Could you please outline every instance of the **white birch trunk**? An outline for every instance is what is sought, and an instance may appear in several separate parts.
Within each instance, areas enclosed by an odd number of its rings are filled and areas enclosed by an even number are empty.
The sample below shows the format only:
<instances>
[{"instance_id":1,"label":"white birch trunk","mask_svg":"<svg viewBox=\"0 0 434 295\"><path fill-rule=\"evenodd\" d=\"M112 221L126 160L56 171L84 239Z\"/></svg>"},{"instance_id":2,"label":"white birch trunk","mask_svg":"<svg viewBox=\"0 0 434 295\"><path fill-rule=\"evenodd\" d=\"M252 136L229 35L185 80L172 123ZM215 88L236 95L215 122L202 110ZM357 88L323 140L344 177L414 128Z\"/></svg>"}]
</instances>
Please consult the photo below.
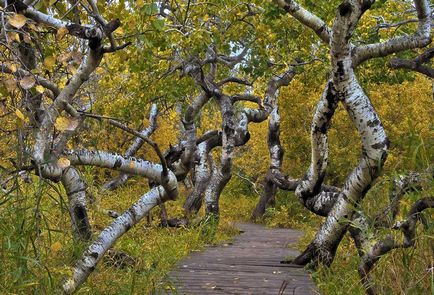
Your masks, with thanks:
<instances>
[{"instance_id":1,"label":"white birch trunk","mask_svg":"<svg viewBox=\"0 0 434 295\"><path fill-rule=\"evenodd\" d=\"M64 170L61 179L62 185L64 186L67 196L68 196L69 206L68 208L71 219L72 226L74 234L78 239L85 240L89 240L91 236L91 227L88 218L87 212L86 189L86 185L82 179L78 171L72 165Z\"/></svg>"},{"instance_id":2,"label":"white birch trunk","mask_svg":"<svg viewBox=\"0 0 434 295\"><path fill-rule=\"evenodd\" d=\"M156 123L157 115L157 108L156 104L153 104L149 115L149 119L150 123L149 126L140 132L142 136L148 137L154 132L157 127L157 121ZM113 190L122 185L126 183L130 176L129 174L124 173L120 173L117 177L107 182L102 186L103 190ZM143 146L144 142L143 138L137 137L127 150L125 153L125 157L130 157L134 156L139 149Z\"/></svg>"},{"instance_id":3,"label":"white birch trunk","mask_svg":"<svg viewBox=\"0 0 434 295\"><path fill-rule=\"evenodd\" d=\"M129 209L117 218L106 228L102 231L98 237L87 249L74 268L72 278L68 279L63 285L63 289L66 294L72 294L87 278L96 267L97 263L101 260L105 252L111 248L119 237L135 225L153 208L168 199L165 190L162 186L157 186L144 195Z\"/></svg>"}]
</instances>

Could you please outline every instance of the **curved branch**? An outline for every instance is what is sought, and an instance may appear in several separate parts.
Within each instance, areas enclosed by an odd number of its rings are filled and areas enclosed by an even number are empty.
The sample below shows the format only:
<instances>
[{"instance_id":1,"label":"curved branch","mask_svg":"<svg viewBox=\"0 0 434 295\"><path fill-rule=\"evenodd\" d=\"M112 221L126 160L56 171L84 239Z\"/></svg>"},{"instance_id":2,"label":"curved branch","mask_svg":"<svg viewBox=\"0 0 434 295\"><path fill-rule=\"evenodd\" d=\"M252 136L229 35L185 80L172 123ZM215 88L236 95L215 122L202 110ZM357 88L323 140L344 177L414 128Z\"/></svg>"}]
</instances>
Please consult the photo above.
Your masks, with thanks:
<instances>
[{"instance_id":1,"label":"curved branch","mask_svg":"<svg viewBox=\"0 0 434 295\"><path fill-rule=\"evenodd\" d=\"M216 215L216 218L219 214L219 198L222 191L225 186L229 181L231 177L232 161L235 144L235 135L236 125L234 112L231 99L230 97L224 95L219 98L219 104L221 109L222 121L222 142L221 163L220 168L215 170L212 174L207 188L205 191L205 196L206 214Z\"/></svg>"},{"instance_id":2,"label":"curved branch","mask_svg":"<svg viewBox=\"0 0 434 295\"><path fill-rule=\"evenodd\" d=\"M209 156L210 148L211 148L219 143L212 143L212 141L216 139L220 141L219 138L213 138L209 140L199 144L197 148L195 163L194 175L195 179L194 183L195 183L193 190L189 195L186 200L184 204L184 209L187 215L194 214L198 212L200 208L202 203L203 195L208 185L211 176L209 164Z\"/></svg>"},{"instance_id":3,"label":"curved branch","mask_svg":"<svg viewBox=\"0 0 434 295\"><path fill-rule=\"evenodd\" d=\"M193 102L187 109L184 115L183 124L184 128L184 132L186 139L185 150L181 157L181 163L186 175L191 167L191 165L196 148L196 127L194 121L196 117L204 105L209 101L210 97L205 92L201 92L198 96Z\"/></svg>"},{"instance_id":4,"label":"curved branch","mask_svg":"<svg viewBox=\"0 0 434 295\"><path fill-rule=\"evenodd\" d=\"M102 58L102 54L99 49L91 50L88 55L87 55L75 74L70 80L68 84L62 89L60 93L50 106L46 110L39 129L35 137L35 141L33 155L33 159L37 165L43 164L45 160L45 156L48 148L49 141L49 137L53 129L54 123L61 113L72 100L77 92L84 82L88 80L90 76L98 66ZM42 165L41 171L44 176L46 165Z\"/></svg>"},{"instance_id":5,"label":"curved branch","mask_svg":"<svg viewBox=\"0 0 434 295\"><path fill-rule=\"evenodd\" d=\"M428 0L414 0L414 2L419 22L418 28L414 34L407 36L394 37L384 42L360 46L353 49L353 61L354 67L369 59L386 56L390 54L412 49L424 47L431 43L431 8Z\"/></svg>"},{"instance_id":6,"label":"curved branch","mask_svg":"<svg viewBox=\"0 0 434 295\"><path fill-rule=\"evenodd\" d=\"M167 196L172 199L176 199L178 192L177 179L173 172L169 170L167 174L163 173L164 169L162 165L149 162L144 160L131 157L125 157L121 155L113 153L102 151L78 150L75 151L69 150L64 152L64 153L73 165L88 165L117 170L130 174L144 176L152 181L160 184L165 188Z\"/></svg>"},{"instance_id":7,"label":"curved branch","mask_svg":"<svg viewBox=\"0 0 434 295\"><path fill-rule=\"evenodd\" d=\"M390 220L395 220L395 219L399 212L399 203L402 198L406 193L420 189L421 189L421 181L422 177L420 173L412 172L407 175L401 175L393 179L392 184L392 188L389 194L389 205L380 213L374 217L376 227L391 227Z\"/></svg>"},{"instance_id":8,"label":"curved branch","mask_svg":"<svg viewBox=\"0 0 434 295\"><path fill-rule=\"evenodd\" d=\"M312 146L311 163L307 173L300 184L296 187L296 195L301 200L306 200L318 194L325 176L328 160L328 137L327 132L330 125L331 119L337 107L338 103L336 92L333 83L329 81L326 88L323 93L320 101L317 106L311 128L311 142Z\"/></svg>"},{"instance_id":9,"label":"curved branch","mask_svg":"<svg viewBox=\"0 0 434 295\"><path fill-rule=\"evenodd\" d=\"M416 58L412 60L408 60L399 58L394 58L389 61L389 67L396 69L407 69L415 71L423 74L431 78L434 78L434 70L431 66L423 65L425 63L429 63L434 56L434 48L429 48L422 54Z\"/></svg>"},{"instance_id":10,"label":"curved branch","mask_svg":"<svg viewBox=\"0 0 434 295\"><path fill-rule=\"evenodd\" d=\"M428 197L417 200L412 206L406 220L396 223L393 227L393 229L398 229L402 231L404 235L404 243L397 242L391 235L386 236L386 238L369 245L365 251L361 251L362 257L358 269L359 274L368 294L373 295L377 294L375 286L370 274L374 266L382 256L394 249L401 248L406 248L413 247L415 243L416 229L417 221L419 220L420 213L425 210L430 208L434 208L434 197ZM363 236L365 243L360 246L368 246L369 238Z\"/></svg>"},{"instance_id":11,"label":"curved branch","mask_svg":"<svg viewBox=\"0 0 434 295\"><path fill-rule=\"evenodd\" d=\"M156 130L157 126L157 105L153 104L150 111L149 118L149 126L141 131L140 134L147 138ZM102 187L105 190L112 190L124 184L128 180L129 174L121 173L120 175L109 181L105 183ZM140 137L136 137L134 141L130 146L125 153L125 157L130 157L135 155L137 151L141 148L145 141Z\"/></svg>"},{"instance_id":12,"label":"curved branch","mask_svg":"<svg viewBox=\"0 0 434 295\"><path fill-rule=\"evenodd\" d=\"M325 222L321 227L315 238L305 251L293 261L297 264L306 264L312 260L316 263L322 263L329 266L333 260L338 246L348 227L348 220L351 220L356 207L363 198L369 189L372 183L379 175L384 162L387 156L389 142L378 116L369 99L365 94L354 76L348 88L348 95L343 102L351 119L358 130L362 140L362 145L363 155L358 165L347 178L343 187L334 205Z\"/></svg>"},{"instance_id":13,"label":"curved branch","mask_svg":"<svg viewBox=\"0 0 434 295\"><path fill-rule=\"evenodd\" d=\"M0 65L0 71L5 73L12 74L17 77L21 77L28 76L30 75L34 77L36 82L35 83L44 87L52 91L55 99L58 95L59 95L60 91L56 84L43 77L34 74L30 72L23 69L18 69L14 72L13 72L5 65Z\"/></svg>"},{"instance_id":14,"label":"curved branch","mask_svg":"<svg viewBox=\"0 0 434 295\"><path fill-rule=\"evenodd\" d=\"M64 28L68 28L68 33L75 36L79 38L90 40L100 40L104 37L104 32L96 26L82 26L82 25L69 22L58 19L50 15L43 13L36 9L32 6L25 4L24 2L15 0L13 3L14 9L18 12L23 14L27 17L38 23L47 25L53 27L57 29Z\"/></svg>"},{"instance_id":15,"label":"curved branch","mask_svg":"<svg viewBox=\"0 0 434 295\"><path fill-rule=\"evenodd\" d=\"M162 171L163 175L168 173L168 169L166 161L158 145L153 141L147 137L142 134L142 133L130 128L124 124L112 119L108 119L108 122L112 125L121 129L131 134L132 134L141 139L152 147L156 153L160 160L160 162L162 167Z\"/></svg>"},{"instance_id":16,"label":"curved branch","mask_svg":"<svg viewBox=\"0 0 434 295\"><path fill-rule=\"evenodd\" d=\"M324 21L317 16L308 11L299 5L296 1L290 0L277 0L278 5L284 9L296 19L301 23L306 26L313 30L315 33L324 43L329 44L331 39L331 30Z\"/></svg>"},{"instance_id":17,"label":"curved branch","mask_svg":"<svg viewBox=\"0 0 434 295\"><path fill-rule=\"evenodd\" d=\"M67 294L72 294L87 278L95 268L97 264L102 258L105 252L111 248L118 238L135 225L153 208L171 197L166 195L166 190L161 186L157 186L152 189L141 197L136 203L121 215L114 220L108 227L103 230L95 241L87 248L82 257L77 263L74 268L72 277L65 282L63 286L64 292Z\"/></svg>"}]
</instances>

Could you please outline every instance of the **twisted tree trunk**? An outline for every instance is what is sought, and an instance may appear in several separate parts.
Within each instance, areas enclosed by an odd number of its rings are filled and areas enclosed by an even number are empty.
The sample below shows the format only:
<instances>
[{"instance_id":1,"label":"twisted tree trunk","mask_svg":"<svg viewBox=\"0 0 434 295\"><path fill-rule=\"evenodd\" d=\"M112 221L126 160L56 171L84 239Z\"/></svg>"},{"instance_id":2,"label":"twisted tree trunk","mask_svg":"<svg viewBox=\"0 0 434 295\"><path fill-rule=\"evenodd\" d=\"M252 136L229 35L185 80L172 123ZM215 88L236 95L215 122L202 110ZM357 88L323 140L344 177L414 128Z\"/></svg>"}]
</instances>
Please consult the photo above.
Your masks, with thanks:
<instances>
[{"instance_id":1,"label":"twisted tree trunk","mask_svg":"<svg viewBox=\"0 0 434 295\"><path fill-rule=\"evenodd\" d=\"M305 264L311 261L328 265L332 263L337 248L348 227L348 221L352 218L354 211L369 189L371 185L379 175L386 157L389 143L379 118L369 99L363 91L356 78L354 70L357 66L369 59L382 56L401 51L425 46L430 43L431 13L428 1L420 0L414 1L419 23L417 30L413 35L392 38L384 42L359 46L353 45L350 41L360 18L373 4L373 0L358 1L354 0L344 0L338 8L332 29L328 28L326 24L319 18L306 10L293 0L282 0L277 3L303 24L313 30L321 39L330 46L332 74L318 106L313 120L311 137L312 147L312 157L310 167L305 177L300 183L280 176L280 181L292 184L296 183L296 194L303 203L318 209L324 208L320 211L327 214L327 220L321 227L315 238L307 248L294 262L298 264ZM325 193L322 189L328 158L327 135L330 121L339 100L343 103L349 116L360 135L362 142L362 156L358 165L347 178L342 189L338 192Z\"/></svg>"},{"instance_id":2,"label":"twisted tree trunk","mask_svg":"<svg viewBox=\"0 0 434 295\"><path fill-rule=\"evenodd\" d=\"M82 258L75 265L72 277L65 282L63 286L64 292L67 294L72 294L87 278L94 269L103 256L105 252L111 248L118 238L135 225L153 208L168 199L166 193L162 186L157 186L143 196L129 209L117 218L107 227L102 231L98 237L87 249L83 254Z\"/></svg>"},{"instance_id":3,"label":"twisted tree trunk","mask_svg":"<svg viewBox=\"0 0 434 295\"><path fill-rule=\"evenodd\" d=\"M71 219L73 231L75 236L79 239L84 240L89 240L91 237L91 228L88 217L87 212L86 189L86 185L82 179L79 173L75 167L71 166L64 170L61 179L62 185L64 186L67 196L68 196L69 206L68 208Z\"/></svg>"},{"instance_id":4,"label":"twisted tree trunk","mask_svg":"<svg viewBox=\"0 0 434 295\"><path fill-rule=\"evenodd\" d=\"M232 104L231 98L223 94L219 99L219 103L222 117L222 147L220 167L216 169L212 175L206 190L205 191L205 206L206 214L218 217L219 213L219 198L224 187L229 181L231 177L232 161L235 144L235 130L236 132L235 116Z\"/></svg>"}]
</instances>

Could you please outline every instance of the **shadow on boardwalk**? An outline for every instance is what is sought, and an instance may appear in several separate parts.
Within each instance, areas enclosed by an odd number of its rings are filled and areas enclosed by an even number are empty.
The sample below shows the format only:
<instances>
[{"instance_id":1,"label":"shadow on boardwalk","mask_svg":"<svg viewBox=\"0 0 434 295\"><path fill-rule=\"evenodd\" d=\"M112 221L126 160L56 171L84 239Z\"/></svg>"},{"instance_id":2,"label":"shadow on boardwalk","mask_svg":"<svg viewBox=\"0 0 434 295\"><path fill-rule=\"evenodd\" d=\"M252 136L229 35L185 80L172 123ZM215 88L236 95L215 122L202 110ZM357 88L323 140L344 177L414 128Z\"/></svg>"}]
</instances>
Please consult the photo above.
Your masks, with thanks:
<instances>
[{"instance_id":1,"label":"shadow on boardwalk","mask_svg":"<svg viewBox=\"0 0 434 295\"><path fill-rule=\"evenodd\" d=\"M319 294L308 272L302 268L281 263L279 262L289 256L295 256L300 253L294 249L288 248L287 244L295 244L302 234L298 231L287 229L268 229L261 225L244 223L240 223L235 225L243 232L238 236L231 243L209 248L202 252L194 253L187 258L178 263L177 267L169 274L169 280L178 288L169 294L201 295L206 294L242 294L263 295L268 294L279 295L286 295Z\"/></svg>"}]
</instances>

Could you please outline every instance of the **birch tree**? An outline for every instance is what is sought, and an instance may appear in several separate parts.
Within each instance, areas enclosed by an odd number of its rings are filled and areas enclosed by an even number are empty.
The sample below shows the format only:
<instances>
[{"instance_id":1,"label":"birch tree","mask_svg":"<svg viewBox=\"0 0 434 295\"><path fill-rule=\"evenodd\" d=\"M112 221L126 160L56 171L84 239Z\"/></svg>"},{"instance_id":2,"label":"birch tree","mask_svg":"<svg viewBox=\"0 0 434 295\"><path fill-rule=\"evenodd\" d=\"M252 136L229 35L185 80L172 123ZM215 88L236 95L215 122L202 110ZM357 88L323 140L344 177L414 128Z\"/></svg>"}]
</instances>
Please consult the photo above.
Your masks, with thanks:
<instances>
[{"instance_id":1,"label":"birch tree","mask_svg":"<svg viewBox=\"0 0 434 295\"><path fill-rule=\"evenodd\" d=\"M260 215L278 188L294 191L302 204L311 211L327 218L313 242L294 263L305 264L311 261L329 265L344 234L350 230L362 256L359 272L368 292L375 292L369 273L380 256L394 249L412 246L420 212L433 206L431 198L423 198L415 204L404 222L386 223L387 227L402 230L406 239L404 245L390 238L379 241L372 247L372 238L366 229L366 217L355 209L379 175L386 159L389 142L379 117L357 79L356 69L368 60L412 49L424 48L430 44L431 12L428 1L413 1L417 18L409 23L417 23L419 28L411 35L394 37L381 43L361 45L353 39L359 20L375 1L344 0L338 8L332 26L293 1L279 0L277 4L303 25L312 30L330 51L330 75L315 112L311 129L311 165L303 178L295 179L282 172L283 151L280 141L280 117L278 99L280 89L289 85L301 66L309 63L292 56L292 46L302 46L300 40L286 41L288 31L272 37L268 26L261 26L261 15L267 11L257 3L235 3L223 1L200 2L152 1L146 3L127 1L104 2L71 0L53 5L35 1L1 1L0 64L2 82L7 91L8 115L13 115L19 123L11 141L17 145L11 171L1 183L2 190L7 195L18 188L8 185L15 176L25 177L31 171L41 182L61 184L68 198L68 210L75 239L87 242L87 248L76 262L71 275L63 284L63 292L70 294L80 288L104 256L128 230L139 223L152 209L178 197L180 185L190 174L195 182L183 206L187 215L195 214L204 202L206 217L218 219L220 208L219 198L231 178L237 149L250 141L249 124L268 121L268 147L271 160L266 178L265 192L254 216ZM92 239L93 231L88 217L87 200L87 184L80 170L82 166L113 170L120 174L102 186L106 191L123 185L131 176L144 177L149 183L149 188L123 213L110 214L115 219ZM345 107L362 140L362 156L359 163L340 188L324 184L328 161L328 130L335 111L340 102ZM150 137L159 133L157 121L172 103L181 105L178 140L164 150ZM135 117L145 117L150 101L149 124L137 125L117 116L118 108L102 114L95 112L94 105L98 103L107 105L117 102L111 95L114 88L116 95L122 96L123 92L133 93L123 110L130 108ZM393 58L389 65L395 68L408 68L432 76L428 66L433 54L430 48L413 60ZM98 144L73 145L72 141L100 137L92 124L96 120L109 132L133 139L128 147L99 138ZM419 176L409 175L397 180L390 207L397 211L400 198L419 182ZM201 112L212 103L221 119L220 126L199 131L203 118ZM127 35L121 34L121 17L130 14L128 21L136 27ZM149 161L137 156L146 146L157 160ZM119 76L129 81L117 86ZM391 213L391 219L396 219L396 213ZM253 82L262 78L262 84ZM133 44L123 40L135 40Z\"/></svg>"},{"instance_id":2,"label":"birch tree","mask_svg":"<svg viewBox=\"0 0 434 295\"><path fill-rule=\"evenodd\" d=\"M80 19L65 21L50 14L50 7L47 13L42 12L34 7L31 2L11 1L1 2L9 22L2 27L2 46L6 48L5 55L10 60L2 65L3 72L12 76L8 83L10 92L21 92L25 99L36 92L37 101L25 105L32 120L32 132L20 131L22 156L16 167L19 171L23 169L34 170L39 177L55 182L61 181L68 196L73 230L77 238L87 240L91 238L90 226L87 213L85 192L87 188L75 166L83 165L101 167L146 177L158 185L140 198L138 202L118 218L100 234L96 241L91 244L75 268L73 277L64 284L65 293L72 293L87 277L104 254L122 234L138 222L155 206L165 201L176 199L178 192L176 175L169 169L157 145L147 138L145 132L138 132L113 119L108 119L110 124L136 136L142 140L135 145L145 142L151 145L161 159L160 164L104 151L80 150L76 151L66 149L67 142L78 130L84 119L90 117L101 119L103 117L90 114L85 107L86 103L81 97L81 91L100 64L105 55L125 48L129 43L118 45L113 36L113 32L121 25L118 19L106 21L100 13L97 3L92 0L82 4L82 9L76 17L84 12L86 25L82 25ZM73 71L67 82L56 82L31 72L40 60L33 47L33 43L29 40L26 50L16 50L15 44L8 38L17 31L25 36L31 30L38 30L46 27L57 39L69 35L77 41L69 46L78 46L84 55L78 69ZM25 116L17 109L16 114L25 122ZM51 64L56 62L46 58L43 63ZM41 99L43 95L49 97L49 101ZM70 11L77 8L72 2ZM155 117L155 108L151 113L151 117Z\"/></svg>"},{"instance_id":3,"label":"birch tree","mask_svg":"<svg viewBox=\"0 0 434 295\"><path fill-rule=\"evenodd\" d=\"M348 228L348 221L353 217L355 210L380 174L383 164L386 159L389 142L380 119L370 101L357 80L355 69L368 60L407 50L426 47L431 41L431 9L428 1L414 1L414 7L418 21L418 27L412 35L394 37L379 43L358 45L352 44L352 37L361 17L373 5L375 1L343 1L336 10L336 15L331 28L318 17L301 6L295 1L283 0L276 3L306 27L313 30L322 41L330 47L331 71L326 87L317 107L312 123L311 135L312 153L311 164L305 176L298 181L288 177L280 178L296 195L307 208L316 213L327 217L315 238L303 253L293 261L297 264L322 263L329 266L332 262L337 248ZM358 165L347 178L342 187L329 189L322 186L326 171L328 158L327 132L338 103L342 103L360 135L362 143L362 155ZM278 160L276 166L277 170L280 165ZM271 141L271 145L278 143Z\"/></svg>"}]
</instances>

